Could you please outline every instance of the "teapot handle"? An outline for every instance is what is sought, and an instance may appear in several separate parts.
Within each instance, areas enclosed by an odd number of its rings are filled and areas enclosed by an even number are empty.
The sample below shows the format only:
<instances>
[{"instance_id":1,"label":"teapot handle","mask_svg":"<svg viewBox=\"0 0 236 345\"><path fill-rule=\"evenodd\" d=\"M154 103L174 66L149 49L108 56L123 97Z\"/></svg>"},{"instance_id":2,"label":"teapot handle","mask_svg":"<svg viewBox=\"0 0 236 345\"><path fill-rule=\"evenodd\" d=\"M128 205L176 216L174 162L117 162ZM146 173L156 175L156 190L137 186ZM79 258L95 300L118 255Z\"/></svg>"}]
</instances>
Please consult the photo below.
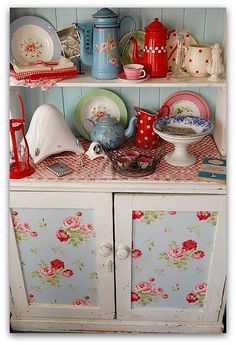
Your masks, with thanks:
<instances>
[{"instance_id":1,"label":"teapot handle","mask_svg":"<svg viewBox=\"0 0 236 345\"><path fill-rule=\"evenodd\" d=\"M85 128L84 123L88 121L92 123L93 125L94 126L95 126L95 122L93 120L89 119L85 119L81 124L81 126L80 126L82 130L86 135L87 138L90 139L91 139L91 137L89 131Z\"/></svg>"},{"instance_id":2,"label":"teapot handle","mask_svg":"<svg viewBox=\"0 0 236 345\"><path fill-rule=\"evenodd\" d=\"M134 18L134 17L128 15L123 17L122 18L120 21L119 25L121 25L121 22L126 18L130 18L132 22L132 27L128 38L125 44L120 53L120 56L122 56L125 52L127 48L131 38L133 36L136 29L136 22Z\"/></svg>"}]
</instances>

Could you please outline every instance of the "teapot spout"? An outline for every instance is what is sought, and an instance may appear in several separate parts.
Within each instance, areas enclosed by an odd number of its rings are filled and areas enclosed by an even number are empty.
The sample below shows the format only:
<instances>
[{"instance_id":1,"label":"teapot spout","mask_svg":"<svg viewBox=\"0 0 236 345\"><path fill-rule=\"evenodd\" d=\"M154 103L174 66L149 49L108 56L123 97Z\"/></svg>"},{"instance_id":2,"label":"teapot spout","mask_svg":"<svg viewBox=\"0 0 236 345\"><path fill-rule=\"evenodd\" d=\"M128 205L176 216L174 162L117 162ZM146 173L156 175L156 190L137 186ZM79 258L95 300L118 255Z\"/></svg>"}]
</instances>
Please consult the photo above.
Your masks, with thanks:
<instances>
[{"instance_id":1,"label":"teapot spout","mask_svg":"<svg viewBox=\"0 0 236 345\"><path fill-rule=\"evenodd\" d=\"M132 58L134 62L134 63L139 64L143 64L143 58L139 56L138 51L138 44L136 39L132 36L131 39L132 42L134 47L133 52Z\"/></svg>"},{"instance_id":2,"label":"teapot spout","mask_svg":"<svg viewBox=\"0 0 236 345\"><path fill-rule=\"evenodd\" d=\"M131 117L128 128L125 131L125 138L127 139L131 138L134 134L136 126L137 117L136 116L132 116L134 117Z\"/></svg>"}]
</instances>

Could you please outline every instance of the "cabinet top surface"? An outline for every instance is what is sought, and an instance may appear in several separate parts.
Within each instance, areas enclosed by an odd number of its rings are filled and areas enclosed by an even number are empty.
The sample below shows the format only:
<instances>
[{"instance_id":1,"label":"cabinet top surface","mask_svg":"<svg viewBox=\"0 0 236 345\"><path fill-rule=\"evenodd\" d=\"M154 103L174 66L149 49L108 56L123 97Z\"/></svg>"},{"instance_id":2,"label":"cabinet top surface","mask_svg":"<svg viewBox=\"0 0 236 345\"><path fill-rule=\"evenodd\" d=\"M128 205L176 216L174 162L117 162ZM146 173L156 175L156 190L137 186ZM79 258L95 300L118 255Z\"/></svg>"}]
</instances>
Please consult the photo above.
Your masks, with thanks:
<instances>
[{"instance_id":1,"label":"cabinet top surface","mask_svg":"<svg viewBox=\"0 0 236 345\"><path fill-rule=\"evenodd\" d=\"M215 145L213 138L209 136L205 138L197 145L190 145L189 151L197 156L197 161L194 165L187 167L175 167L167 164L163 157L158 164L155 171L150 175L143 177L129 177L118 174L113 168L111 162L108 158L98 158L94 160L90 160L85 154L78 156L73 153L67 152L57 155L49 157L35 167L35 173L29 177L19 180L10 180L11 190L25 190L84 191L115 192L160 192L193 192L206 193L211 191L217 193L224 193L226 186L221 184L197 181L197 175L201 162L204 157L211 157L220 158L220 155ZM73 170L72 174L62 177L58 177L46 169L46 165L56 162L60 162L70 166ZM165 153L173 150L173 145L165 142L161 145ZM91 143L81 138L81 143L86 151ZM128 142L126 146L133 148ZM81 162L83 162L83 166L81 168Z\"/></svg>"}]
</instances>

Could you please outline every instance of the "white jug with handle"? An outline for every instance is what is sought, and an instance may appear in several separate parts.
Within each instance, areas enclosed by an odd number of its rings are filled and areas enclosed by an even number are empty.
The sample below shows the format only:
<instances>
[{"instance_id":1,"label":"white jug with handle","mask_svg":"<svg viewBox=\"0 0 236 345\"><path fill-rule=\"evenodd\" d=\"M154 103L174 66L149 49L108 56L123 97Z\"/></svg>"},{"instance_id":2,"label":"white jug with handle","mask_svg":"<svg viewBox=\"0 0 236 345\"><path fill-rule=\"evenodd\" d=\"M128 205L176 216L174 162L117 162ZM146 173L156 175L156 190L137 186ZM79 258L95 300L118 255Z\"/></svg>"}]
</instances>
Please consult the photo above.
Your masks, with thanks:
<instances>
[{"instance_id":1,"label":"white jug with handle","mask_svg":"<svg viewBox=\"0 0 236 345\"><path fill-rule=\"evenodd\" d=\"M203 44L198 44L194 45L190 45L186 48L185 49L186 51L184 61L184 65L188 73L195 77L200 77L207 76L208 74L207 68L211 58L211 51L212 47L211 45Z\"/></svg>"}]
</instances>

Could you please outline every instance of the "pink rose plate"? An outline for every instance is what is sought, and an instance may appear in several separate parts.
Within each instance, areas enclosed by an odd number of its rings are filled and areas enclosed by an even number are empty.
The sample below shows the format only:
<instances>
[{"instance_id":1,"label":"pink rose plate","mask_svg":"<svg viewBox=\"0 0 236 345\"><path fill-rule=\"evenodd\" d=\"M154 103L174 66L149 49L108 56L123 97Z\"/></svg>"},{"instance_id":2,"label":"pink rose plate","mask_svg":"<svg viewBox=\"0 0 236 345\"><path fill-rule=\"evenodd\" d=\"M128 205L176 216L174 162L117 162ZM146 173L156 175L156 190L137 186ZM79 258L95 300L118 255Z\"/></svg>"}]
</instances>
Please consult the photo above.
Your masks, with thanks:
<instances>
[{"instance_id":1,"label":"pink rose plate","mask_svg":"<svg viewBox=\"0 0 236 345\"><path fill-rule=\"evenodd\" d=\"M197 93L189 91L180 91L172 94L166 98L162 105L162 107L167 105L170 109L170 113L168 114L164 111L162 115L165 116L172 115L195 116L210 120L210 112L209 107L206 101Z\"/></svg>"}]
</instances>

